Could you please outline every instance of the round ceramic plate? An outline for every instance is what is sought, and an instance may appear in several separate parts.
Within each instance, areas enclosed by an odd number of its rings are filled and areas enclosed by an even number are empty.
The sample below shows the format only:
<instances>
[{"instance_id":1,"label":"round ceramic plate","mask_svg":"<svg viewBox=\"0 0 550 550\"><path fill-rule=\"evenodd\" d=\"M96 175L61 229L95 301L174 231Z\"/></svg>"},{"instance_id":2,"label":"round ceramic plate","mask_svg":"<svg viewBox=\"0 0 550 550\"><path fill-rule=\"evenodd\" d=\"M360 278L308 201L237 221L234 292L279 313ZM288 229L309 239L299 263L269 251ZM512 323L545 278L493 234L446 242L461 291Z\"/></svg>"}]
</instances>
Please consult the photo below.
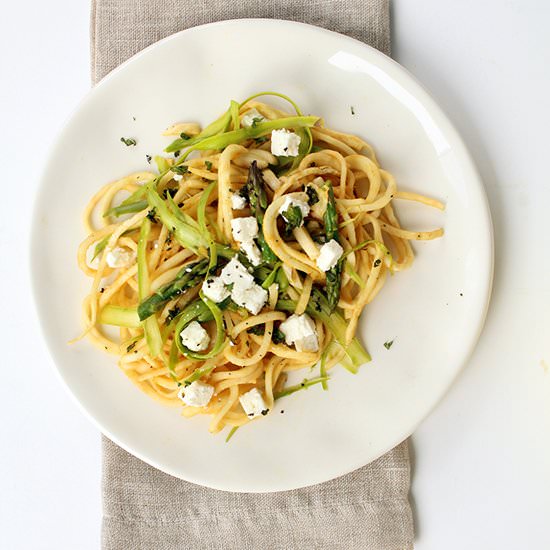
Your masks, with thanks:
<instances>
[{"instance_id":1,"label":"round ceramic plate","mask_svg":"<svg viewBox=\"0 0 550 550\"><path fill-rule=\"evenodd\" d=\"M43 330L59 373L80 405L106 435L128 451L161 470L188 481L223 490L255 492L286 490L326 481L369 463L407 437L446 392L477 342L488 303L492 274L492 238L490 216L481 182L459 136L433 99L403 68L379 52L355 40L315 27L277 20L235 20L189 29L153 45L113 72L89 93L60 135L49 160L36 203L32 249L34 291ZM327 392L317 386L280 400L270 415L238 431L228 444L224 436L207 433L208 418L183 419L177 408L166 408L141 393L116 366L116 358L102 353L85 341L70 346L66 343L80 333L80 305L90 283L76 266L76 249L84 234L80 216L89 198L106 182L146 167L145 155L161 151L168 141L159 134L171 123L184 120L208 123L226 109L231 99L241 99L263 90L279 91L292 97L305 112L322 116L328 126L361 136L375 147L383 167L394 174L401 189L432 195L448 204L444 213L402 201L396 207L403 226L421 230L445 226L444 239L413 244L417 257L411 269L393 276L363 315L358 333L374 359L355 375L335 367ZM121 136L137 137L137 147L125 147L120 141ZM390 350L383 343L393 341Z\"/></svg>"}]
</instances>

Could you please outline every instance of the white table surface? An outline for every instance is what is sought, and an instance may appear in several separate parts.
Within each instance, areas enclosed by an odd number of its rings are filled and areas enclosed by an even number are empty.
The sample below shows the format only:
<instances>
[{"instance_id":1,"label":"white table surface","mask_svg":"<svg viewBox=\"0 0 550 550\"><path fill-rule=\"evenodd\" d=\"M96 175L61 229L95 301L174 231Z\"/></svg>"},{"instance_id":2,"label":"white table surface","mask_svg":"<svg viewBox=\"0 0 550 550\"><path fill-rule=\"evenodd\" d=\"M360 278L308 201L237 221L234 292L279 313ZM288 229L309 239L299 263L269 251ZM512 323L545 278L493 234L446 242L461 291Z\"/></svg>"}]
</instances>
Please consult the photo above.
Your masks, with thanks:
<instances>
[{"instance_id":1,"label":"white table surface","mask_svg":"<svg viewBox=\"0 0 550 550\"><path fill-rule=\"evenodd\" d=\"M550 370L550 240L546 222L550 193L548 162L550 155L550 33L550 4L544 0L394 0L393 5L393 56L425 84L461 131L484 179L494 219L496 242L496 278L488 321L475 353L450 392L413 436L414 461L412 498L414 502L418 550L514 550L550 548ZM33 0L3 4L0 26L0 155L4 166L0 223L0 244L2 373L0 387L0 549L98 549L100 537L100 439L97 430L84 418L58 381L38 331L29 284L27 255L28 229L35 189L48 148L70 112L89 88L89 4L87 0Z\"/></svg>"}]
</instances>

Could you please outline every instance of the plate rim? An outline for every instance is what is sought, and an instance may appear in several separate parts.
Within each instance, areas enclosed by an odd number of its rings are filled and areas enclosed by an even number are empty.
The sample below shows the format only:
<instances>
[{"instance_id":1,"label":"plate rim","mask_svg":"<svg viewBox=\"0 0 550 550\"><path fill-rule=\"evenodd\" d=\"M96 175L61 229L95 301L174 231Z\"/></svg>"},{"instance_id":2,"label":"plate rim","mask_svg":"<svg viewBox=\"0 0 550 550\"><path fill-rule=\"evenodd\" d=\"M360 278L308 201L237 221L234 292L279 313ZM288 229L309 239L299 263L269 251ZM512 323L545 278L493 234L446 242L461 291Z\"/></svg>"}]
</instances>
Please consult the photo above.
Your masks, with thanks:
<instances>
[{"instance_id":1,"label":"plate rim","mask_svg":"<svg viewBox=\"0 0 550 550\"><path fill-rule=\"evenodd\" d=\"M411 436L421 424L443 400L468 362L476 347L484 327L491 299L494 274L494 230L486 191L474 161L464 141L449 117L439 105L430 92L414 75L392 58L375 48L352 37L314 25L282 19L260 18L238 18L203 24L176 32L146 47L116 67L90 88L71 111L51 141L41 167L40 180L35 192L31 214L30 237L28 241L29 265L34 309L40 330L40 335L51 360L51 366L73 401L89 420L108 438L127 452L159 470L172 476L201 486L224 491L254 493L293 490L328 481L347 474L372 462ZM93 412L76 396L57 363L54 347L47 336L46 319L40 297L37 263L35 251L39 241L38 215L40 210L40 199L47 189L47 177L59 147L73 119L93 98L97 90L113 79L129 65L165 43L177 39L182 35L200 32L208 28L247 24L303 27L333 37L345 43L349 43L368 51L370 55L393 68L398 74L400 82L408 91L412 86L415 97L426 107L436 124L451 141L451 147L473 189L478 193L480 211L484 215L478 219L484 226L482 247L485 251L487 260L483 265L483 272L480 276L480 303L483 296L483 302L477 321L476 329L448 381L445 388L420 417L408 426L405 435L398 435L381 451L368 461L358 460L350 467L346 467L320 480L303 483L292 483L280 488L262 487L243 490L228 484L224 486L207 483L192 475L182 477L182 473L160 463L153 457L131 448L94 416ZM383 72L387 73L387 67L382 67Z\"/></svg>"}]
</instances>

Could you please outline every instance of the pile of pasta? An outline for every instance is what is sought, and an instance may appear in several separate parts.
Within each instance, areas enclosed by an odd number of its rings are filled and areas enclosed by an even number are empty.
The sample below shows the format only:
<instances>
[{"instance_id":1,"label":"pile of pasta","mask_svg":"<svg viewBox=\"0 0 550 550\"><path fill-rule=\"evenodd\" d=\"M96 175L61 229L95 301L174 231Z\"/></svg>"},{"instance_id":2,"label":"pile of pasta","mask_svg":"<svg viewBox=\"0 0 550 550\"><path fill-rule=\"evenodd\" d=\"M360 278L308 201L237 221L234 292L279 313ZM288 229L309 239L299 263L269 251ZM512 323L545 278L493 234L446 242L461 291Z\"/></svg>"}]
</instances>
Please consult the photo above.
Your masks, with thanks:
<instances>
[{"instance_id":1,"label":"pile of pasta","mask_svg":"<svg viewBox=\"0 0 550 550\"><path fill-rule=\"evenodd\" d=\"M227 426L234 430L258 417L244 411L239 398L256 387L266 406L260 418L273 410L275 400L317 383L326 388L330 369L339 363L353 372L370 357L356 337L359 318L367 305L376 297L389 275L410 267L414 256L410 241L439 238L444 230L413 231L402 228L394 211L395 200L413 200L443 210L443 205L434 199L398 189L394 176L380 167L372 147L361 138L326 127L319 117L289 114L253 97L239 104L233 101L225 115L204 129L193 123L178 123L164 133L175 138L166 155L155 159L159 169L134 173L103 186L90 200L83 215L87 234L78 251L78 265L92 279L91 288L83 303L84 334L98 347L117 356L120 368L141 390L166 405L181 407L183 416L210 415L210 432L218 432ZM202 286L207 277L216 276L232 257L238 257L268 294L264 305L256 315L228 299L217 305L203 296ZM278 327L291 315L307 315L314 321L319 349L302 352L285 342ZM242 253L232 231L232 219L256 216L261 236L262 263L254 267ZM325 273L317 265L320 247L327 238L327 209L333 205L336 223L330 232L344 251L335 268ZM308 188L315 197L302 224L288 228L279 211L288 198L302 197ZM211 346L201 354L182 347L179 330L193 320L198 320L211 336ZM300 135L300 152L292 158L272 154L271 131L282 128ZM213 386L213 395L206 406L197 407L181 402L187 386L196 381ZM319 364L319 375L289 386L286 379L291 371L303 370L307 373ZM253 176L266 200L263 210L247 195ZM236 211L232 206L233 195L249 197L245 207ZM251 112L260 114L246 128L242 121ZM116 334L107 325L117 326Z\"/></svg>"}]
</instances>

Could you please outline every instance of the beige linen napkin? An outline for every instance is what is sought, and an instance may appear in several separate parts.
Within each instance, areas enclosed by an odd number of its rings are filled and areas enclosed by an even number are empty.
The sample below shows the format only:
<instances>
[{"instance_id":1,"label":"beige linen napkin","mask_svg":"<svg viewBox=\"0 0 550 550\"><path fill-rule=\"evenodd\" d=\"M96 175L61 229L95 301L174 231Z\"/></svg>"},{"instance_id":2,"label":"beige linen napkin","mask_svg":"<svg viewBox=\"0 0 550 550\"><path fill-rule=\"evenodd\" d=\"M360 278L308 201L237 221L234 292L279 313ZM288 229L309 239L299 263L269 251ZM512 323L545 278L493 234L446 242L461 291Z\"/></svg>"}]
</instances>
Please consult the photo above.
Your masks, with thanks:
<instances>
[{"instance_id":1,"label":"beige linen napkin","mask_svg":"<svg viewBox=\"0 0 550 550\"><path fill-rule=\"evenodd\" d=\"M267 494L228 493L205 488L176 479L149 466L103 438L103 517L102 547L109 550L149 549L154 550L194 549L277 550L326 549L367 550L409 550L413 543L413 522L408 497L410 479L407 442L401 444L376 461L352 473L329 482L300 490ZM92 0L91 39L92 76L94 84L121 63L148 45L180 30L218 20L255 17L295 20L313 24L346 34L370 44L388 54L390 46L388 0L200 0Z\"/></svg>"}]
</instances>

